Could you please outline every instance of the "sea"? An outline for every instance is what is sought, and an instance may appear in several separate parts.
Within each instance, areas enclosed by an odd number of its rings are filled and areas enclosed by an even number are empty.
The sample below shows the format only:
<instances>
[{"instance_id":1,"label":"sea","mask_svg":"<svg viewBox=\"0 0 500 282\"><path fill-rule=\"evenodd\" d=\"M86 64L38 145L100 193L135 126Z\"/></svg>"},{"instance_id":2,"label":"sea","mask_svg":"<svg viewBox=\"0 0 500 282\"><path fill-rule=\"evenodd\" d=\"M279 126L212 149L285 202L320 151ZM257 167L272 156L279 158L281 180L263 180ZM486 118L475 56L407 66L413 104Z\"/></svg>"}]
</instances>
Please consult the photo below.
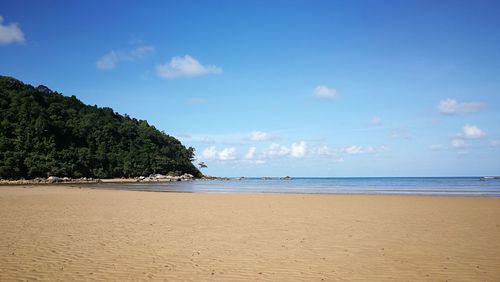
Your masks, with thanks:
<instances>
[{"instance_id":1,"label":"sea","mask_svg":"<svg viewBox=\"0 0 500 282\"><path fill-rule=\"evenodd\" d=\"M366 194L399 195L426 195L461 196L500 197L500 179L494 179L484 180L480 177L326 177L297 177L290 180L253 178L246 178L242 180L200 180L176 182L130 183L113 184L115 183L99 184L90 187L94 188L161 192L213 193L287 193L310 194Z\"/></svg>"}]
</instances>

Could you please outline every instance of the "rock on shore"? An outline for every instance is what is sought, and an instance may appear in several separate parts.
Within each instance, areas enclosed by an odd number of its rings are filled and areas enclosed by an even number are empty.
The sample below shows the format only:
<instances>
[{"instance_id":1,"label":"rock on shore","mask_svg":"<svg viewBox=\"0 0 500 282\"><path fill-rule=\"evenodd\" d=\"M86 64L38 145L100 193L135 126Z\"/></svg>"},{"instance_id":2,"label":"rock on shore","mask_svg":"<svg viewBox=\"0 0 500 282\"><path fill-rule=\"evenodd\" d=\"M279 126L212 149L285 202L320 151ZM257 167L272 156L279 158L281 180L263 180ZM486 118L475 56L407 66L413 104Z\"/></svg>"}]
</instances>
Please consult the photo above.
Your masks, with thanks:
<instances>
[{"instance_id":1,"label":"rock on shore","mask_svg":"<svg viewBox=\"0 0 500 282\"><path fill-rule=\"evenodd\" d=\"M0 185L33 184L66 184L70 183L77 184L83 184L90 183L88 184L101 183L122 183L145 182L157 182L190 181L194 180L194 176L186 173L179 176L173 176L157 174L153 174L149 176L143 176L132 178L99 179L83 177L81 178L75 178L63 177L51 176L44 178L39 177L32 179L19 179L15 180L7 179L0 179Z\"/></svg>"},{"instance_id":2,"label":"rock on shore","mask_svg":"<svg viewBox=\"0 0 500 282\"><path fill-rule=\"evenodd\" d=\"M102 181L100 179L88 178L86 177L78 178L60 177L54 176L50 176L46 178L39 177L32 179L19 179L15 180L7 179L0 179L0 185L4 184L5 185L28 184L41 184L72 183L76 184L91 183L98 183Z\"/></svg>"}]
</instances>

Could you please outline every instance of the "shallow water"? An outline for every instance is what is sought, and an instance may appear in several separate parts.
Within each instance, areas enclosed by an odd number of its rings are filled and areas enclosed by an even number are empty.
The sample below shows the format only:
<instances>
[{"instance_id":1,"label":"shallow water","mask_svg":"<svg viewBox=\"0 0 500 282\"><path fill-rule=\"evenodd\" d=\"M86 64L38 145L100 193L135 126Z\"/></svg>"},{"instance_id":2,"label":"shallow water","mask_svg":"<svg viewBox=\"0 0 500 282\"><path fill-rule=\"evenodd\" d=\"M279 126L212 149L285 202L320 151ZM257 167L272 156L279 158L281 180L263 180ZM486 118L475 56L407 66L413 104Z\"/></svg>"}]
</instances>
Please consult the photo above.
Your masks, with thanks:
<instances>
[{"instance_id":1,"label":"shallow water","mask_svg":"<svg viewBox=\"0 0 500 282\"><path fill-rule=\"evenodd\" d=\"M106 184L91 185L92 188L169 192L201 192L244 193L294 193L317 194L385 194L408 195L441 195L464 196L485 196L500 197L500 179L481 181L480 177L357 177L355 178L295 178L291 180L264 180L260 178L249 178L242 180L199 180L187 182Z\"/></svg>"}]
</instances>

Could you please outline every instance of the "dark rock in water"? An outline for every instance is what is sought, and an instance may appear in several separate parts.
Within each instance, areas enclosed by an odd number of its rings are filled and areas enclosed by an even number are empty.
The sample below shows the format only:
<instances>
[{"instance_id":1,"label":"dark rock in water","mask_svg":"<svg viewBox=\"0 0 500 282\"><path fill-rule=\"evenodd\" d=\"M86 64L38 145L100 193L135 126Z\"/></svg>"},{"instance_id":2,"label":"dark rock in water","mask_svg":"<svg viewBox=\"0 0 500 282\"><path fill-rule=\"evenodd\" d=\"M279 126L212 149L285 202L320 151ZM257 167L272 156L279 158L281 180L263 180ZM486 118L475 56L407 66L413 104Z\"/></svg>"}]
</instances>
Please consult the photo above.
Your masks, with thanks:
<instances>
[{"instance_id":1,"label":"dark rock in water","mask_svg":"<svg viewBox=\"0 0 500 282\"><path fill-rule=\"evenodd\" d=\"M280 178L282 180L292 180L293 178L289 176L284 177Z\"/></svg>"}]
</instances>

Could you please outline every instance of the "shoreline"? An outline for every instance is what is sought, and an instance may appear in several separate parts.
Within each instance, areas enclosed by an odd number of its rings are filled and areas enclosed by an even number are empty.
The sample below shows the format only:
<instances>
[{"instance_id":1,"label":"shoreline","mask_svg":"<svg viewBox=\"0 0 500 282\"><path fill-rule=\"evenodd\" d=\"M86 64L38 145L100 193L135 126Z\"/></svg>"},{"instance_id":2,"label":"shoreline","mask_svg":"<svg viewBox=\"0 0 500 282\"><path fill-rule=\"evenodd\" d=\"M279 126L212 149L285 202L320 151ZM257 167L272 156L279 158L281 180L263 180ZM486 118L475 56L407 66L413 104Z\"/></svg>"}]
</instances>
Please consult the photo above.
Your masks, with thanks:
<instances>
[{"instance_id":1,"label":"shoreline","mask_svg":"<svg viewBox=\"0 0 500 282\"><path fill-rule=\"evenodd\" d=\"M246 196L263 196L267 195L284 196L307 196L315 197L313 196L323 197L321 196L332 197L338 196L345 197L385 197L418 198L422 197L435 198L460 198L467 199L471 198L488 199L500 199L500 196L466 195L442 194L414 194L382 193L312 193L290 192L276 192L272 191L264 192L236 192L214 191L181 191L177 190L173 191L169 190L146 190L132 189L110 188L105 188L105 186L97 187L95 185L101 184L105 185L110 184L156 184L151 182L141 183L132 182L130 183L121 183L110 182L106 183L64 183L42 184L8 184L0 185L0 192L4 189L27 189L41 189L45 188L49 190L55 189L72 190L109 191L140 193L176 194L189 194L212 195L238 195L243 197Z\"/></svg>"},{"instance_id":2,"label":"shoreline","mask_svg":"<svg viewBox=\"0 0 500 282\"><path fill-rule=\"evenodd\" d=\"M244 180L250 178L244 177L224 177L204 176L200 178L196 178L190 174L186 174L174 176L155 174L155 175L126 178L93 178L87 177L77 178L59 177L51 176L46 178L24 179L0 179L0 186L17 185L51 185L84 184L114 183L118 184L123 183L125 184L130 183L165 183L170 182L203 180L208 181L223 180L221 181L234 180ZM268 178L271 179L287 180L292 178Z\"/></svg>"},{"instance_id":3,"label":"shoreline","mask_svg":"<svg viewBox=\"0 0 500 282\"><path fill-rule=\"evenodd\" d=\"M352 192L340 191L323 192L321 191L295 191L283 189L281 191L277 189L271 190L251 190L249 191L205 189L207 190L191 190L187 189L183 190L184 185L176 186L179 181L148 181L142 182L132 181L128 179L125 181L115 181L115 179L109 179L104 182L66 182L58 183L30 183L0 184L0 189L11 187L21 187L25 189L47 187L59 187L71 189L85 189L98 190L121 191L150 192L168 193L209 194L232 194L255 195L277 194L278 195L334 195L357 196L385 196L418 197L444 197L485 198L500 198L499 194L487 194L479 192L476 194L462 192L462 193L453 191L446 193L445 192L437 193L432 191L412 192L394 190L390 192L384 192L353 190ZM204 179L188 180L179 182L199 182L203 181L210 182L215 181ZM157 184L172 184L171 189L166 186L158 186L164 188L154 188ZM150 184L152 188L145 188ZM127 185L122 187L120 185Z\"/></svg>"},{"instance_id":4,"label":"shoreline","mask_svg":"<svg viewBox=\"0 0 500 282\"><path fill-rule=\"evenodd\" d=\"M442 197L465 198L500 198L500 196L492 195L493 196L483 195L470 195L448 194L422 194L376 193L349 193L345 192L331 193L323 193L319 192L315 193L287 192L286 191L280 192L271 191L265 192L266 191L256 192L241 192L209 191L181 191L177 190L173 191L169 190L151 190L129 189L116 188L96 187L89 187L96 184L82 184L88 187L73 187L67 184L57 184L53 186L57 186L64 187L70 189L87 189L98 190L121 191L156 193L202 194L212 194L216 195L220 194L223 195L227 194L234 195L299 195L337 196L371 196L378 197L376 196L399 197ZM99 183L102 184L115 184L113 183ZM141 184L139 183L127 183L130 184ZM155 184L153 183L141 183L144 184Z\"/></svg>"}]
</instances>

